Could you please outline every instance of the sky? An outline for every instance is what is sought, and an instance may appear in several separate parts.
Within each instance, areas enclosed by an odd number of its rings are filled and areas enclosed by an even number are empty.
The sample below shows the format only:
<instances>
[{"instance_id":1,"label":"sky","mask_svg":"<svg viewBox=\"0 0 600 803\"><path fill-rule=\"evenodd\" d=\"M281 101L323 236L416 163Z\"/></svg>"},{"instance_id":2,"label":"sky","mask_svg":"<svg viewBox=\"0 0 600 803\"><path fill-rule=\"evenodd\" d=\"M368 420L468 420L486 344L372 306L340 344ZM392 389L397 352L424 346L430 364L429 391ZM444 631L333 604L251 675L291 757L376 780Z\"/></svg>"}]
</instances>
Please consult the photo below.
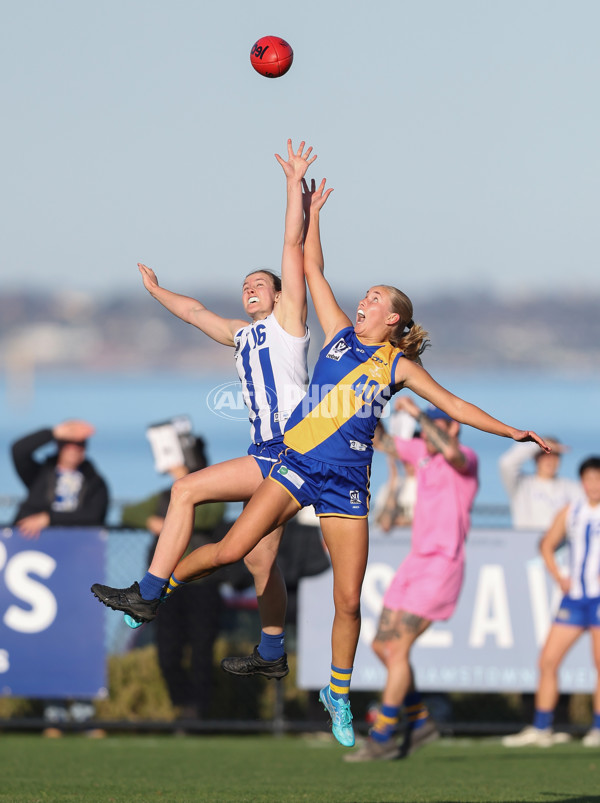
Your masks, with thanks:
<instances>
[{"instance_id":1,"label":"sky","mask_svg":"<svg viewBox=\"0 0 600 803\"><path fill-rule=\"evenodd\" d=\"M253 268L280 266L286 184L273 153L285 153L287 137L313 145L318 158L308 174L334 188L321 219L326 268L334 290L360 294L373 283L391 283L414 295L483 290L507 296L571 292L600 293L598 212L600 208L600 47L600 4L594 0L393 0L304 2L167 0L3 0L0 46L3 160L0 196L2 226L1 287L7 290L82 291L109 297L143 292L135 263L151 264L166 288L197 297L216 290L239 292L242 276ZM250 67L251 44L264 34L284 37L294 49L294 65L285 77L267 80Z\"/></svg>"}]
</instances>

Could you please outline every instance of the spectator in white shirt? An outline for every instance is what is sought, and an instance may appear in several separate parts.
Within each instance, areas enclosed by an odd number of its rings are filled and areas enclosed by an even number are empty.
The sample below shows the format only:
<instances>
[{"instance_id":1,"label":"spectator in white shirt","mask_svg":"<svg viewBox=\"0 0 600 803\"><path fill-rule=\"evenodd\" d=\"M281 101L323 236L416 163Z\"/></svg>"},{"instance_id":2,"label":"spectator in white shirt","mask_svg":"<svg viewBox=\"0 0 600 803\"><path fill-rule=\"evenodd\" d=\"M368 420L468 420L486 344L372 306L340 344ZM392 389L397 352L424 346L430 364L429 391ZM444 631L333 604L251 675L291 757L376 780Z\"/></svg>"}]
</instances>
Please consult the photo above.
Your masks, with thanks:
<instances>
[{"instance_id":1,"label":"spectator in white shirt","mask_svg":"<svg viewBox=\"0 0 600 803\"><path fill-rule=\"evenodd\" d=\"M514 445L501 456L499 463L501 478L510 500L512 523L515 528L520 529L547 530L558 511L571 502L581 497L581 486L575 481L558 476L561 456L568 449L555 437L545 437L546 442L553 448L549 455L543 452L532 443L519 443ZM525 473L522 469L529 460L535 460L535 473Z\"/></svg>"}]
</instances>

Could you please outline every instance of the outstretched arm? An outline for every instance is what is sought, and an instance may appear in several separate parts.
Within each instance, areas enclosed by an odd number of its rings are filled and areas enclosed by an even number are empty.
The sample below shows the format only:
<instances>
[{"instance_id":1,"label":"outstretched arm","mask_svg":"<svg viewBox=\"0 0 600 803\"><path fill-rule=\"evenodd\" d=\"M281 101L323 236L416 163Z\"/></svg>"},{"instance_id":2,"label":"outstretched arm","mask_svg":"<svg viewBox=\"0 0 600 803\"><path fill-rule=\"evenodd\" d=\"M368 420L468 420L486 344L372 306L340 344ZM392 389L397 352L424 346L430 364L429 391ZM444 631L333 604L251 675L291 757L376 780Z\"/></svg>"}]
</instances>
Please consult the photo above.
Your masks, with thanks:
<instances>
[{"instance_id":1,"label":"outstretched arm","mask_svg":"<svg viewBox=\"0 0 600 803\"><path fill-rule=\"evenodd\" d=\"M302 337L305 333L307 309L306 300L306 288L303 269L303 246L304 224L302 182L308 168L316 158L316 154L311 157L312 146L304 152L305 141L301 142L296 152L293 151L291 138L287 140L287 162L278 154L274 154L286 175L287 195L284 240L281 271L282 291L275 308L275 315L281 326L292 335Z\"/></svg>"},{"instance_id":2,"label":"outstretched arm","mask_svg":"<svg viewBox=\"0 0 600 803\"><path fill-rule=\"evenodd\" d=\"M456 396L435 381L427 371L416 363L402 357L398 362L394 378L396 383L403 385L445 412L456 421L499 436L510 438L516 441L532 441L538 444L545 452L550 453L551 449L536 432L528 430L520 430L503 423L476 406Z\"/></svg>"},{"instance_id":3,"label":"outstretched arm","mask_svg":"<svg viewBox=\"0 0 600 803\"><path fill-rule=\"evenodd\" d=\"M314 306L322 328L325 334L325 343L329 342L334 335L341 329L351 325L351 321L339 306L328 282L324 276L324 262L320 236L320 211L333 189L325 189L326 178L322 180L318 188L314 189L314 183L309 191L305 184L305 191L311 194L310 210L304 248L304 271Z\"/></svg>"},{"instance_id":4,"label":"outstretched arm","mask_svg":"<svg viewBox=\"0 0 600 803\"><path fill-rule=\"evenodd\" d=\"M195 326L217 342L230 346L234 346L234 333L247 324L247 321L224 318L210 311L200 302L192 298L172 292L159 285L156 275L153 270L142 263L137 263L145 287L152 296L174 315L187 323Z\"/></svg>"}]
</instances>

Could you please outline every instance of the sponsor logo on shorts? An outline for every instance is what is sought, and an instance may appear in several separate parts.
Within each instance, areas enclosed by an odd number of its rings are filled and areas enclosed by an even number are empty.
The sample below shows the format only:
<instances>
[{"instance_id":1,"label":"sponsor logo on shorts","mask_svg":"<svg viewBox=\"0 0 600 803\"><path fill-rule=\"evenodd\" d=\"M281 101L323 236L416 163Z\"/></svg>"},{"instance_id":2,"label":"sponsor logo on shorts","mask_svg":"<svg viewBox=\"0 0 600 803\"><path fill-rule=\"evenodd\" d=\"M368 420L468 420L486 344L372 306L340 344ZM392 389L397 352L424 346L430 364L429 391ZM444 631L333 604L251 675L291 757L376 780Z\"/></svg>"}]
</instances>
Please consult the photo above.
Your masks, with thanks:
<instances>
[{"instance_id":1,"label":"sponsor logo on shorts","mask_svg":"<svg viewBox=\"0 0 600 803\"><path fill-rule=\"evenodd\" d=\"M570 619L570 612L568 609L562 608L558 611L556 618L562 620L566 620Z\"/></svg>"},{"instance_id":2,"label":"sponsor logo on shorts","mask_svg":"<svg viewBox=\"0 0 600 803\"><path fill-rule=\"evenodd\" d=\"M279 467L277 472L284 477L290 482L297 488L299 488L304 484L305 480L296 473L284 465Z\"/></svg>"},{"instance_id":3,"label":"sponsor logo on shorts","mask_svg":"<svg viewBox=\"0 0 600 803\"><path fill-rule=\"evenodd\" d=\"M349 492L350 498L350 504L353 506L361 506L360 491L358 490L352 490Z\"/></svg>"},{"instance_id":4,"label":"sponsor logo on shorts","mask_svg":"<svg viewBox=\"0 0 600 803\"><path fill-rule=\"evenodd\" d=\"M350 347L342 337L332 346L326 356L327 358L332 359L336 361L340 360L344 353L350 349Z\"/></svg>"},{"instance_id":5,"label":"sponsor logo on shorts","mask_svg":"<svg viewBox=\"0 0 600 803\"><path fill-rule=\"evenodd\" d=\"M274 421L277 422L282 422L287 420L290 416L290 412L288 411L284 411L280 412L275 412L274 415Z\"/></svg>"},{"instance_id":6,"label":"sponsor logo on shorts","mask_svg":"<svg viewBox=\"0 0 600 803\"><path fill-rule=\"evenodd\" d=\"M353 450L360 451L365 451L368 449L368 445L361 442L354 440L350 440L352 441L349 441L350 448Z\"/></svg>"}]
</instances>

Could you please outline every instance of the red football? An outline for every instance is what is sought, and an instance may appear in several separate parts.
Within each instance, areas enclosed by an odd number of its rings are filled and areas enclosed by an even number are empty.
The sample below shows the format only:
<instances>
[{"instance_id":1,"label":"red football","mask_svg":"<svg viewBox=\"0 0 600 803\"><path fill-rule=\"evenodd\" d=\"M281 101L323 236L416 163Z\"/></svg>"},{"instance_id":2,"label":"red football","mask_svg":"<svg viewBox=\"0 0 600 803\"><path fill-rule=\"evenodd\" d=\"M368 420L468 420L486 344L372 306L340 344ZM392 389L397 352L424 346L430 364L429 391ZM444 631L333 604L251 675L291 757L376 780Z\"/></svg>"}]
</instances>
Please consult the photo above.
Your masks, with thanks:
<instances>
[{"instance_id":1,"label":"red football","mask_svg":"<svg viewBox=\"0 0 600 803\"><path fill-rule=\"evenodd\" d=\"M293 60L293 51L290 45L284 40L275 36L264 36L257 41L252 47L250 53L250 60L253 67L257 72L266 77L271 78L279 77L285 74L289 69Z\"/></svg>"}]
</instances>

